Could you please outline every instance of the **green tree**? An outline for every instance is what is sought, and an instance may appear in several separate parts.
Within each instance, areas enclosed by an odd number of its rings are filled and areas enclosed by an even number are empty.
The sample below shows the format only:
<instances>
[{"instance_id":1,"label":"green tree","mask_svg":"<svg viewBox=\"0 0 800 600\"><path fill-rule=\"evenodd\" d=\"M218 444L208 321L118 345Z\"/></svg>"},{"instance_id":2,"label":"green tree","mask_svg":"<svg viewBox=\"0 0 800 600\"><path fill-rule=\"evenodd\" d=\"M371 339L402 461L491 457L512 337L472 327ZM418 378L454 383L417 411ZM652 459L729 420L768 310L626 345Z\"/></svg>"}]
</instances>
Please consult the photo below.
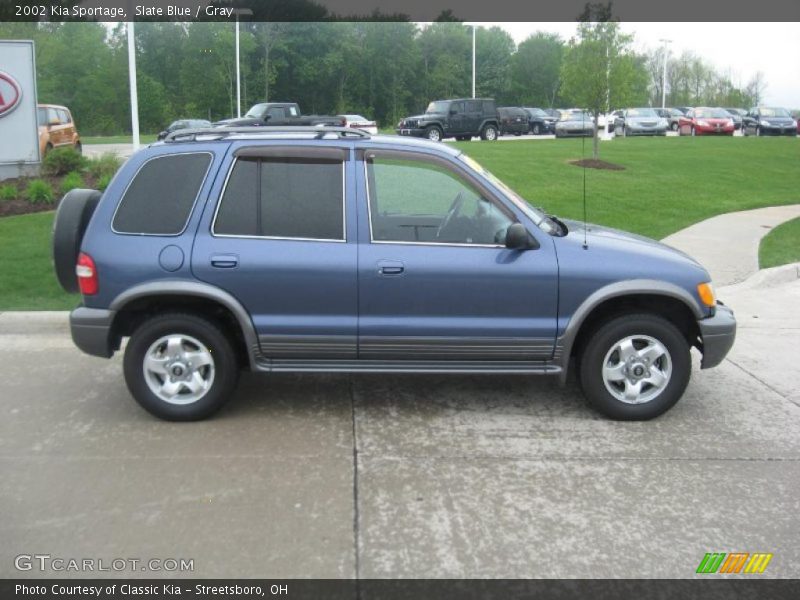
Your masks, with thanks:
<instances>
[{"instance_id":1,"label":"green tree","mask_svg":"<svg viewBox=\"0 0 800 600\"><path fill-rule=\"evenodd\" d=\"M598 115L609 110L610 106L624 106L629 104L642 80L641 65L630 49L632 36L621 33L618 22L581 22L578 27L578 32L569 42L562 66L562 78L564 94L573 100L575 104L587 110L592 116L594 122L593 151L593 159L599 158L598 128Z\"/></svg>"},{"instance_id":2,"label":"green tree","mask_svg":"<svg viewBox=\"0 0 800 600\"><path fill-rule=\"evenodd\" d=\"M542 32L537 32L523 41L519 46L511 61L512 94L515 102L523 106L554 107L561 84L561 67L564 51L564 43L557 34Z\"/></svg>"}]
</instances>

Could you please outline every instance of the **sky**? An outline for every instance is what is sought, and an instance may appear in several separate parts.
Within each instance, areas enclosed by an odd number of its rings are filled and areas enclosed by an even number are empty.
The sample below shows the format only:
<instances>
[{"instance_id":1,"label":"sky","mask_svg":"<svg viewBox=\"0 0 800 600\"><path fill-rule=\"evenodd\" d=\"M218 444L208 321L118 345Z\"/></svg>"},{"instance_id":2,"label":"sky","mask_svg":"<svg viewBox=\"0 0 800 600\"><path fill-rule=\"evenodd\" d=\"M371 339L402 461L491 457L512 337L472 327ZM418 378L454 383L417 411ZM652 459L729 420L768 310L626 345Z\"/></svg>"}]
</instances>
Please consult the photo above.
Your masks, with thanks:
<instances>
[{"instance_id":1,"label":"sky","mask_svg":"<svg viewBox=\"0 0 800 600\"><path fill-rule=\"evenodd\" d=\"M797 23L642 23L622 22L621 27L624 32L634 34L634 47L638 50L651 49L660 45L659 39L671 39L670 51L674 56L686 51L692 51L715 66L723 73L730 73L734 84L744 86L757 71L763 71L767 85L764 95L764 103L793 109L800 108L800 33ZM477 23L483 26L500 26L508 32L517 44L536 31L545 31L557 33L567 41L576 31L576 23L506 23Z\"/></svg>"}]
</instances>

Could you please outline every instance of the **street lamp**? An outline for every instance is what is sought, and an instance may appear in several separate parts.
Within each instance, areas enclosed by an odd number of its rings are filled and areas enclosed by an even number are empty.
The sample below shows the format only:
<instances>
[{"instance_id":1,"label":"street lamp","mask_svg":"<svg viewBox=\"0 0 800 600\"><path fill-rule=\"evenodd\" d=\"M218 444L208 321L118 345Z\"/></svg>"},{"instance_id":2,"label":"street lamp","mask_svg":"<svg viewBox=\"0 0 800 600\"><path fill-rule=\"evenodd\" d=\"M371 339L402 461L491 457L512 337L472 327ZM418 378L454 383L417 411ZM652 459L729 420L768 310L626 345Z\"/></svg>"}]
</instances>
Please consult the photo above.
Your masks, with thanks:
<instances>
[{"instance_id":1,"label":"street lamp","mask_svg":"<svg viewBox=\"0 0 800 600\"><path fill-rule=\"evenodd\" d=\"M133 152L138 151L140 144L139 125L138 104L137 81L135 46L135 37L133 17L134 9L133 4L133 0L128 0L126 8L127 12L130 15L131 21L126 22L129 76L132 140Z\"/></svg>"},{"instance_id":2,"label":"street lamp","mask_svg":"<svg viewBox=\"0 0 800 600\"><path fill-rule=\"evenodd\" d=\"M672 43L672 40L666 39L660 39L659 41L663 43L664 45L663 70L662 75L662 109L665 108L666 86L666 74L667 66L668 48L668 44Z\"/></svg>"},{"instance_id":3,"label":"street lamp","mask_svg":"<svg viewBox=\"0 0 800 600\"><path fill-rule=\"evenodd\" d=\"M472 26L472 98L474 99L476 96L476 27L477 27L474 23Z\"/></svg>"},{"instance_id":4,"label":"street lamp","mask_svg":"<svg viewBox=\"0 0 800 600\"><path fill-rule=\"evenodd\" d=\"M253 16L253 10L246 8L237 8L232 10L232 13L236 15L235 30L235 53L236 71L237 93L237 118L241 118L241 86L240 63L240 35L239 16Z\"/></svg>"}]
</instances>

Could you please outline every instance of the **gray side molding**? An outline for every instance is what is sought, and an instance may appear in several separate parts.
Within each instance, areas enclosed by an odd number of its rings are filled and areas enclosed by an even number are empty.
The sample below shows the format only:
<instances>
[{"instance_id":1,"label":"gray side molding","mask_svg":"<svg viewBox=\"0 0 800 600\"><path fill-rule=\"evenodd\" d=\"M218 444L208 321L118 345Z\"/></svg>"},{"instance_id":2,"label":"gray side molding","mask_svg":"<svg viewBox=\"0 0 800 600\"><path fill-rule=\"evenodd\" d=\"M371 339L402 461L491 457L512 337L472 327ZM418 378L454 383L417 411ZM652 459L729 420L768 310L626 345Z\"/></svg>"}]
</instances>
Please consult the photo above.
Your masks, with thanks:
<instances>
[{"instance_id":1,"label":"gray side molding","mask_svg":"<svg viewBox=\"0 0 800 600\"><path fill-rule=\"evenodd\" d=\"M234 296L219 288L209 284L195 281L179 280L158 280L132 287L119 295L111 302L110 309L117 312L121 310L132 301L147 297L170 295L180 295L198 297L214 301L224 306L230 310L239 324L247 347L248 356L251 368L257 369L256 354L260 348L255 329L249 314Z\"/></svg>"},{"instance_id":2,"label":"gray side molding","mask_svg":"<svg viewBox=\"0 0 800 600\"><path fill-rule=\"evenodd\" d=\"M592 311L603 302L612 298L638 294L656 296L666 296L679 300L688 307L697 320L705 316L697 302L686 290L674 284L658 280L635 279L612 283L597 290L584 300L574 312L567 326L563 335L556 340L556 349L554 363L562 368L560 376L562 383L566 381L568 364L572 347L580 327Z\"/></svg>"}]
</instances>

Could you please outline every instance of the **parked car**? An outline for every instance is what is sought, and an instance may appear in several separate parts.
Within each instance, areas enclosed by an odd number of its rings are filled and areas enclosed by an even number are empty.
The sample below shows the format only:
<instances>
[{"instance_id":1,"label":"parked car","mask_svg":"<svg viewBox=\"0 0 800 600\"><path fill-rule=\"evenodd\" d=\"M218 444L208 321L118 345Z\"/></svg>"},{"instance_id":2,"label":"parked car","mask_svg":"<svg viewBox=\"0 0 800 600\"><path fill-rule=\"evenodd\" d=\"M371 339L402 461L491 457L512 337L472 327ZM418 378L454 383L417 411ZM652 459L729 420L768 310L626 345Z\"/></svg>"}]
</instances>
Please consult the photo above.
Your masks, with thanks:
<instances>
[{"instance_id":1,"label":"parked car","mask_svg":"<svg viewBox=\"0 0 800 600\"><path fill-rule=\"evenodd\" d=\"M41 158L45 156L51 149L62 147L73 147L77 152L82 153L82 144L76 125L68 108L64 106L48 104L37 104L37 111L38 137Z\"/></svg>"},{"instance_id":2,"label":"parked car","mask_svg":"<svg viewBox=\"0 0 800 600\"><path fill-rule=\"evenodd\" d=\"M339 116L317 115L303 115L298 104L291 102L268 102L257 104L250 108L243 118L226 119L216 122L215 126L233 127L252 126L268 126L272 127L279 126L344 126L344 119Z\"/></svg>"},{"instance_id":3,"label":"parked car","mask_svg":"<svg viewBox=\"0 0 800 600\"><path fill-rule=\"evenodd\" d=\"M354 114L348 114L344 115L337 115L344 121L342 126L359 129L371 134L376 135L378 134L377 122L368 119L360 115Z\"/></svg>"},{"instance_id":4,"label":"parked car","mask_svg":"<svg viewBox=\"0 0 800 600\"><path fill-rule=\"evenodd\" d=\"M349 128L278 129L276 134L243 133L241 128L206 137L171 135L131 156L103 193L74 189L61 201L55 219L53 244L56 275L64 289L82 292L82 304L69 315L73 342L87 354L110 358L128 337L122 368L128 388L143 408L167 420L192 420L210 416L231 397L241 368L264 372L516 373L556 375L563 382L574 357L584 394L600 412L617 419L650 419L669 409L683 394L692 371L691 346L702 351L702 369L719 365L733 344L736 326L732 311L715 299L708 272L688 256L656 241L599 226L560 220L538 210L457 148L395 136L374 136Z\"/></svg>"},{"instance_id":5,"label":"parked car","mask_svg":"<svg viewBox=\"0 0 800 600\"><path fill-rule=\"evenodd\" d=\"M786 109L777 107L756 107L750 109L745 117L743 117L743 126L742 130L744 135L754 135L758 136L767 135L784 135L795 136L799 133L797 129L798 125L797 122Z\"/></svg>"},{"instance_id":6,"label":"parked car","mask_svg":"<svg viewBox=\"0 0 800 600\"><path fill-rule=\"evenodd\" d=\"M577 110L566 110L562 112L561 119L556 123L555 130L555 134L557 138L568 137L592 137L594 134L594 122L592 116L585 112Z\"/></svg>"},{"instance_id":7,"label":"parked car","mask_svg":"<svg viewBox=\"0 0 800 600\"><path fill-rule=\"evenodd\" d=\"M730 116L733 121L734 125L734 130L737 131L741 129L743 120L741 115L734 109L726 108L721 109L726 112Z\"/></svg>"},{"instance_id":8,"label":"parked car","mask_svg":"<svg viewBox=\"0 0 800 600\"><path fill-rule=\"evenodd\" d=\"M732 136L734 132L734 123L732 117L724 110L720 108L698 107L689 110L687 114L679 120L679 131L680 135L727 135Z\"/></svg>"},{"instance_id":9,"label":"parked car","mask_svg":"<svg viewBox=\"0 0 800 600\"><path fill-rule=\"evenodd\" d=\"M529 131L528 113L523 108L517 107L499 107L497 110L499 119L500 135L511 134L519 136Z\"/></svg>"},{"instance_id":10,"label":"parked car","mask_svg":"<svg viewBox=\"0 0 800 600\"><path fill-rule=\"evenodd\" d=\"M655 110L659 117L666 119L668 123L668 129L677 132L679 128L679 121L680 117L684 116L684 113L675 108L656 108Z\"/></svg>"},{"instance_id":11,"label":"parked car","mask_svg":"<svg viewBox=\"0 0 800 600\"><path fill-rule=\"evenodd\" d=\"M211 126L211 122L207 120L195 119L182 119L174 121L165 129L158 134L158 140L162 140L170 133L174 131L189 129L207 128Z\"/></svg>"},{"instance_id":12,"label":"parked car","mask_svg":"<svg viewBox=\"0 0 800 600\"><path fill-rule=\"evenodd\" d=\"M539 108L524 108L528 116L528 120L529 132L535 135L546 134L550 134L554 132L554 126L558 119L558 118L551 115L544 110Z\"/></svg>"},{"instance_id":13,"label":"parked car","mask_svg":"<svg viewBox=\"0 0 800 600\"><path fill-rule=\"evenodd\" d=\"M557 120L561 118L561 111L557 109L553 108L548 108L544 109L541 109L550 116L553 117Z\"/></svg>"},{"instance_id":14,"label":"parked car","mask_svg":"<svg viewBox=\"0 0 800 600\"><path fill-rule=\"evenodd\" d=\"M435 142L452 136L460 141L469 141L475 136L480 136L484 140L493 141L497 139L499 130L499 120L495 100L488 98L458 99L433 101L428 106L424 114L405 118L398 123L397 134L405 136L424 137Z\"/></svg>"},{"instance_id":15,"label":"parked car","mask_svg":"<svg viewBox=\"0 0 800 600\"><path fill-rule=\"evenodd\" d=\"M640 108L631 108L623 110L621 115L616 117L614 123L615 131L615 135L620 136L649 135L656 135L665 136L668 126L668 120L659 116L653 108L644 107Z\"/></svg>"},{"instance_id":16,"label":"parked car","mask_svg":"<svg viewBox=\"0 0 800 600\"><path fill-rule=\"evenodd\" d=\"M676 107L677 109L685 115L691 110L692 110L693 107Z\"/></svg>"}]
</instances>

